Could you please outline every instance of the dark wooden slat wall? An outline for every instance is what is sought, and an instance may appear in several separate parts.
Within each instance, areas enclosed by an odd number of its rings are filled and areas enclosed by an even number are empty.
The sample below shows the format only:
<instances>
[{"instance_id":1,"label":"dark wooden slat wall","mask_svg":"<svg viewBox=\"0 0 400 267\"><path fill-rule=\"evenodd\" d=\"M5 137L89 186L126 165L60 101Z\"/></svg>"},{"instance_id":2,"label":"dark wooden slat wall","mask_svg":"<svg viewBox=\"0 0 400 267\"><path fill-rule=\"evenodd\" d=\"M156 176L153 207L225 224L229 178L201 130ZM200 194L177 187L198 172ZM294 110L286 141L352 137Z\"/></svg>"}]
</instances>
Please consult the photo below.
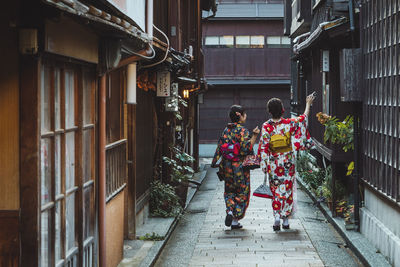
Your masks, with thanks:
<instances>
[{"instance_id":1,"label":"dark wooden slat wall","mask_svg":"<svg viewBox=\"0 0 400 267\"><path fill-rule=\"evenodd\" d=\"M363 111L363 158L364 180L378 190L397 203L400 199L400 148L400 86L400 60L399 56L400 48L399 20L400 16L400 3L396 0L365 0L362 10L363 21L362 26L362 36L364 44L363 54L364 60L364 79L365 85Z\"/></svg>"},{"instance_id":2,"label":"dark wooden slat wall","mask_svg":"<svg viewBox=\"0 0 400 267\"><path fill-rule=\"evenodd\" d=\"M290 48L268 48L266 44L263 48L211 48L204 46L205 66L205 74L207 78L216 77L237 77L235 76L264 78L273 77L281 77L286 79L290 79ZM231 35L235 36L242 35L262 35L266 37L271 36L283 36L283 20L271 21L253 21L220 21L210 21L203 26L203 38L206 36L214 36Z\"/></svg>"},{"instance_id":3,"label":"dark wooden slat wall","mask_svg":"<svg viewBox=\"0 0 400 267\"><path fill-rule=\"evenodd\" d=\"M277 97L283 100L285 108L285 117L289 117L290 105L290 93L289 86L269 86L247 87L235 85L231 87L222 87L210 89L204 96L204 103L200 105L200 123L199 127L200 143L216 143L221 133L226 125L230 120L228 115L230 106L234 104L240 104L246 109L247 117L247 121L245 125L250 131L257 126L261 127L262 123L269 118L266 109L267 100L273 97Z\"/></svg>"}]
</instances>

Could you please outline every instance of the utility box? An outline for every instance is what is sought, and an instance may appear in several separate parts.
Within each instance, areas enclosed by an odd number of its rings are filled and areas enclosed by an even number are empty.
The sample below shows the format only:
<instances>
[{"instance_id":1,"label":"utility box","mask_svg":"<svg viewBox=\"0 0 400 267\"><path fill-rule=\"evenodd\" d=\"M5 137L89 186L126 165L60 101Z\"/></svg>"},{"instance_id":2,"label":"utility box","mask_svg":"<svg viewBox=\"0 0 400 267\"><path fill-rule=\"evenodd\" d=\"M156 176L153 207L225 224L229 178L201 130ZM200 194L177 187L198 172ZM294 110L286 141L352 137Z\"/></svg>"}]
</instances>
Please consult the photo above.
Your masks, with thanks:
<instances>
[{"instance_id":1,"label":"utility box","mask_svg":"<svg viewBox=\"0 0 400 267\"><path fill-rule=\"evenodd\" d=\"M341 97L341 101L346 102L361 102L362 100L362 50L359 48L355 49L342 49L340 52L340 83Z\"/></svg>"}]
</instances>

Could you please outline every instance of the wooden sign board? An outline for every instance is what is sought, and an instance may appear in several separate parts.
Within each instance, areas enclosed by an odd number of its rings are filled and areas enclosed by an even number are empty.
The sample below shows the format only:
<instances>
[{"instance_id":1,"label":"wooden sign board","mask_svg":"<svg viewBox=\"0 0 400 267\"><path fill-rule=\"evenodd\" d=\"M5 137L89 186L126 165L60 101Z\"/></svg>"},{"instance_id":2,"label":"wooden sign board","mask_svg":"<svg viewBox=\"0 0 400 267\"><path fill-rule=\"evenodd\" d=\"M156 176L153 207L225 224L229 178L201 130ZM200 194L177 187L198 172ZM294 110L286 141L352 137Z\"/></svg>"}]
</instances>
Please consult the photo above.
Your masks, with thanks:
<instances>
[{"instance_id":1,"label":"wooden sign board","mask_svg":"<svg viewBox=\"0 0 400 267\"><path fill-rule=\"evenodd\" d=\"M157 96L160 97L168 97L171 95L171 91L170 89L171 85L170 80L170 72L166 71L161 71L157 72Z\"/></svg>"}]
</instances>

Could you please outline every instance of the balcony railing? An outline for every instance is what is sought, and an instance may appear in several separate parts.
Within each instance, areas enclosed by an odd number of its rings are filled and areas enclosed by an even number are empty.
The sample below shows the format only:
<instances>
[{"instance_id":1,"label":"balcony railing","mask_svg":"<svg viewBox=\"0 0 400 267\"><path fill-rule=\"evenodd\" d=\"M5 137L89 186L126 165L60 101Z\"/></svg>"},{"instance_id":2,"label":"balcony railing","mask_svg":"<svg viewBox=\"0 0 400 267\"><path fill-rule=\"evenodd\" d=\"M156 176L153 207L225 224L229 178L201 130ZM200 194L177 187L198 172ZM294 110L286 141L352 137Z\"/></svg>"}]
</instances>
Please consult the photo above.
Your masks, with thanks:
<instances>
[{"instance_id":1,"label":"balcony railing","mask_svg":"<svg viewBox=\"0 0 400 267\"><path fill-rule=\"evenodd\" d=\"M126 150L127 140L123 139L113 143L106 146L106 200L107 202L113 198L116 195L125 187L127 174L126 167Z\"/></svg>"}]
</instances>

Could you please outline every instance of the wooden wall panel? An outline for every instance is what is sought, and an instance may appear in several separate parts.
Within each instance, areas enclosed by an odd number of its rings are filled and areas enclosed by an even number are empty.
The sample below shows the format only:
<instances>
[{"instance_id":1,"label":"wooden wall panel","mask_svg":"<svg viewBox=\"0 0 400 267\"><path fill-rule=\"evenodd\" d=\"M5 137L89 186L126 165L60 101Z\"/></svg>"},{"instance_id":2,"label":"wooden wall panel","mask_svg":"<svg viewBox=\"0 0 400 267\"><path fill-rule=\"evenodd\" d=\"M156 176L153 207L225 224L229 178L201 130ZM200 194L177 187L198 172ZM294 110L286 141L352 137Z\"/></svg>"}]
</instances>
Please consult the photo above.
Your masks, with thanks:
<instances>
[{"instance_id":1,"label":"wooden wall panel","mask_svg":"<svg viewBox=\"0 0 400 267\"><path fill-rule=\"evenodd\" d=\"M46 21L46 26L45 49L46 51L83 60L94 63L98 63L98 37L94 33L89 31L70 19L62 17L59 22Z\"/></svg>"},{"instance_id":2,"label":"wooden wall panel","mask_svg":"<svg viewBox=\"0 0 400 267\"><path fill-rule=\"evenodd\" d=\"M106 266L117 266L123 257L124 226L124 208L125 190L124 190L115 197L115 198L108 202L106 206L106 262L107 260Z\"/></svg>"},{"instance_id":3,"label":"wooden wall panel","mask_svg":"<svg viewBox=\"0 0 400 267\"><path fill-rule=\"evenodd\" d=\"M9 26L12 18L15 11L14 7L15 3L2 8L0 15L0 31L2 34L2 40L0 43L0 51L2 51L2 62L5 64L0 64L0 210L4 209L13 210L19 209L19 99L18 44L18 33L17 29Z\"/></svg>"},{"instance_id":4,"label":"wooden wall panel","mask_svg":"<svg viewBox=\"0 0 400 267\"><path fill-rule=\"evenodd\" d=\"M18 232L19 226L19 211L6 211L2 210L4 211L0 211L0 266L15 267L19 266L18 260L19 256L19 236Z\"/></svg>"}]
</instances>

